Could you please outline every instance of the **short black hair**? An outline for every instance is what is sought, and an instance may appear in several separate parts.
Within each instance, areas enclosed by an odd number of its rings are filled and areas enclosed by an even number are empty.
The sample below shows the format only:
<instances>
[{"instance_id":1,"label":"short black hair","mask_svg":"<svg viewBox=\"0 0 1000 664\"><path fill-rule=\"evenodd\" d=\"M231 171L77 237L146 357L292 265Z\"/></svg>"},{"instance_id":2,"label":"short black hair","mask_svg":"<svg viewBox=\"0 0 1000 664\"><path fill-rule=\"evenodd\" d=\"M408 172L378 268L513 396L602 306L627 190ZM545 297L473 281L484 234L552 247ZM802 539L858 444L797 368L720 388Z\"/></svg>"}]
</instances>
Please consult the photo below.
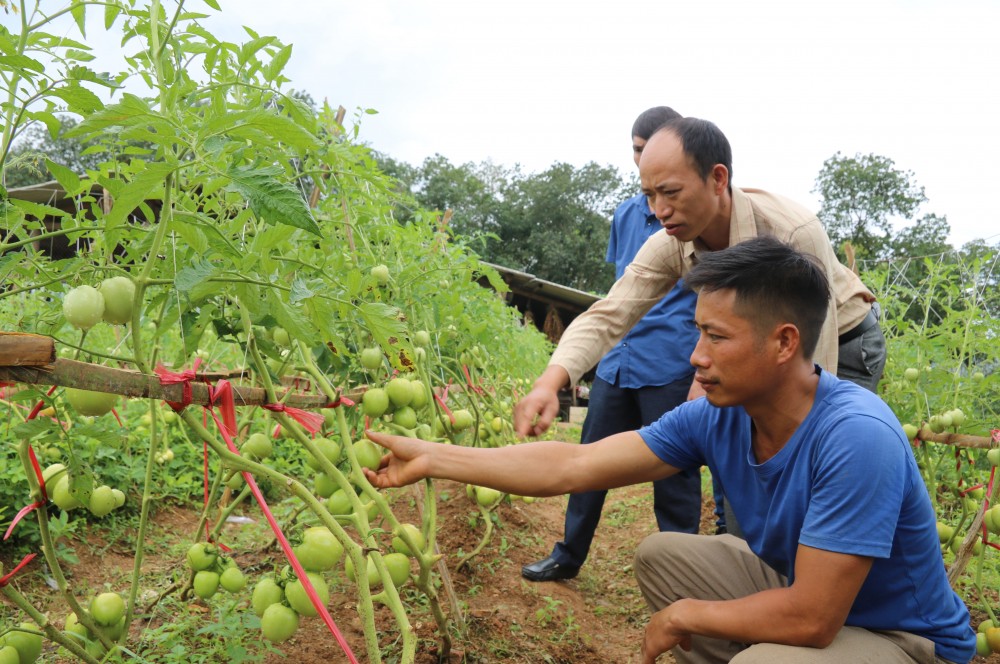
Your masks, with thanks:
<instances>
[{"instance_id":1,"label":"short black hair","mask_svg":"<svg viewBox=\"0 0 1000 664\"><path fill-rule=\"evenodd\" d=\"M656 106L648 109L640 114L634 122L632 129L631 137L637 137L647 140L659 129L668 122L683 117L671 107L665 106Z\"/></svg>"},{"instance_id":2,"label":"short black hair","mask_svg":"<svg viewBox=\"0 0 1000 664\"><path fill-rule=\"evenodd\" d=\"M721 250L700 254L698 262L684 278L687 287L702 292L734 290L736 313L751 322L763 336L779 324L789 322L798 328L803 356L812 359L827 312L830 296L829 282L824 270L814 256L801 252L771 236L760 236Z\"/></svg>"},{"instance_id":3,"label":"short black hair","mask_svg":"<svg viewBox=\"0 0 1000 664\"><path fill-rule=\"evenodd\" d=\"M685 153L691 160L703 180L707 179L716 164L722 164L728 171L730 191L732 186L733 174L731 145L723 133L713 122L691 117L686 118L680 117L669 121L660 127L657 131L669 131L678 137Z\"/></svg>"}]
</instances>

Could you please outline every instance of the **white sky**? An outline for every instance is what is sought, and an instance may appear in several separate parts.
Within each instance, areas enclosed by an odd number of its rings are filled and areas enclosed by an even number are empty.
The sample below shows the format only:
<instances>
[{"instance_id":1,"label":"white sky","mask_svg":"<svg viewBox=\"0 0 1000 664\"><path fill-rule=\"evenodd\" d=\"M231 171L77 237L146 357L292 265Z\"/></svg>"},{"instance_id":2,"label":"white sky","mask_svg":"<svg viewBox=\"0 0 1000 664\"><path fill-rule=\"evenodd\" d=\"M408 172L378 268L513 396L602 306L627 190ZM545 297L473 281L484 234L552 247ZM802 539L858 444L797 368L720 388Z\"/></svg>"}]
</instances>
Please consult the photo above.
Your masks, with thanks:
<instances>
[{"instance_id":1,"label":"white sky","mask_svg":"<svg viewBox=\"0 0 1000 664\"><path fill-rule=\"evenodd\" d=\"M360 107L379 111L362 119L360 136L376 149L413 165L438 152L456 164L487 161L537 172L558 161L580 166L589 161L632 171L629 130L636 115L650 106L668 104L683 114L712 120L728 135L734 151L734 185L770 189L817 209L819 199L810 192L824 161L838 151L846 155L874 153L891 158L898 168L912 171L929 199L920 212L947 215L956 246L977 237L1000 242L1000 215L994 207L1000 144L1000 3L995 0L763 0L716 0L604 0L600 2L549 0L285 0L220 0L223 11L205 22L219 37L244 42L242 24L295 45L287 72L293 87L347 108L349 121ZM201 3L189 0L186 7L200 11Z\"/></svg>"}]
</instances>

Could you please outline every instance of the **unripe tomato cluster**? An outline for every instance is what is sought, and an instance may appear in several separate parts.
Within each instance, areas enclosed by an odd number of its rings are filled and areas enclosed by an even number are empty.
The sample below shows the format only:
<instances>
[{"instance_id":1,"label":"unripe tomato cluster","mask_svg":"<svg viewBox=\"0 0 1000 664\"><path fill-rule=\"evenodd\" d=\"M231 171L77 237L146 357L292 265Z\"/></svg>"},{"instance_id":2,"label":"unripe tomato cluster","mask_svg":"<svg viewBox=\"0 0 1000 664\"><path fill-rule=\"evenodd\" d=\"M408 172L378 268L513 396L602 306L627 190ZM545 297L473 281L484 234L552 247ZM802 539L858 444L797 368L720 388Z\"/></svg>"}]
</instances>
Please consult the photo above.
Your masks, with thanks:
<instances>
[{"instance_id":1,"label":"unripe tomato cluster","mask_svg":"<svg viewBox=\"0 0 1000 664\"><path fill-rule=\"evenodd\" d=\"M220 587L228 593L237 593L246 586L245 576L232 559L222 556L215 545L207 542L197 542L190 547L186 556L188 566L194 573L192 585L195 594L201 599L208 600L216 594Z\"/></svg>"},{"instance_id":2,"label":"unripe tomato cluster","mask_svg":"<svg viewBox=\"0 0 1000 664\"><path fill-rule=\"evenodd\" d=\"M118 641L122 636L125 630L126 603L122 596L115 592L103 592L93 597L89 603L88 610L89 615L94 624L101 630L106 637L113 641ZM81 623L76 613L70 613L65 620L63 632L80 643L91 656L98 658L103 658L107 652L97 635Z\"/></svg>"},{"instance_id":3,"label":"unripe tomato cluster","mask_svg":"<svg viewBox=\"0 0 1000 664\"><path fill-rule=\"evenodd\" d=\"M983 657L988 657L991 653L1000 652L1000 627L994 625L994 620L988 619L980 623L977 628L976 645L977 654Z\"/></svg>"},{"instance_id":4,"label":"unripe tomato cluster","mask_svg":"<svg viewBox=\"0 0 1000 664\"><path fill-rule=\"evenodd\" d=\"M32 664L37 661L41 654L42 648L42 636L31 632L39 632L39 627L33 623L25 622L19 624L18 629L10 631L0 637L0 664Z\"/></svg>"},{"instance_id":5,"label":"unripe tomato cluster","mask_svg":"<svg viewBox=\"0 0 1000 664\"><path fill-rule=\"evenodd\" d=\"M126 276L118 276L103 280L97 288L87 285L79 286L69 291L63 299L63 315L72 326L82 330L88 330L102 320L110 324L120 325L127 324L132 317L135 294L135 283Z\"/></svg>"},{"instance_id":6,"label":"unripe tomato cluster","mask_svg":"<svg viewBox=\"0 0 1000 664\"><path fill-rule=\"evenodd\" d=\"M68 511L85 506L94 516L102 517L123 506L126 498L124 492L106 485L101 485L95 488L89 478L84 481L72 482L69 472L64 464L57 463L47 466L42 473L46 493L55 505L64 511Z\"/></svg>"}]
</instances>

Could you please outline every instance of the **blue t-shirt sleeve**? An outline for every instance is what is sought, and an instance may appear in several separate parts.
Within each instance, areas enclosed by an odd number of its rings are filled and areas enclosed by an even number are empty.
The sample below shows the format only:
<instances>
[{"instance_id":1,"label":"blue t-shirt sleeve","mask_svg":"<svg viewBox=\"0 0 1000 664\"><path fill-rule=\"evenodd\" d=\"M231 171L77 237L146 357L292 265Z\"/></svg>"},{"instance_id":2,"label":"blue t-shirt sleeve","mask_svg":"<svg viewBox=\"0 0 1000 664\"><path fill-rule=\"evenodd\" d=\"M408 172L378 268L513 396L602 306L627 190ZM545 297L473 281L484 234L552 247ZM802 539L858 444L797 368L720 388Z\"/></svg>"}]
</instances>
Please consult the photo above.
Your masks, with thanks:
<instances>
[{"instance_id":1,"label":"blue t-shirt sleeve","mask_svg":"<svg viewBox=\"0 0 1000 664\"><path fill-rule=\"evenodd\" d=\"M880 419L872 417L851 417L837 422L813 450L811 496L799 540L800 544L828 551L887 559L891 554L893 539L903 502L905 490L905 455L910 453L896 431Z\"/></svg>"},{"instance_id":2,"label":"blue t-shirt sleeve","mask_svg":"<svg viewBox=\"0 0 1000 664\"><path fill-rule=\"evenodd\" d=\"M709 407L706 399L699 399L695 401L686 402L667 412L650 425L641 428L638 432L654 454L667 464L681 469L696 468L705 464L704 451L699 443L699 431L704 432L706 424L704 420L706 413L705 407Z\"/></svg>"}]
</instances>

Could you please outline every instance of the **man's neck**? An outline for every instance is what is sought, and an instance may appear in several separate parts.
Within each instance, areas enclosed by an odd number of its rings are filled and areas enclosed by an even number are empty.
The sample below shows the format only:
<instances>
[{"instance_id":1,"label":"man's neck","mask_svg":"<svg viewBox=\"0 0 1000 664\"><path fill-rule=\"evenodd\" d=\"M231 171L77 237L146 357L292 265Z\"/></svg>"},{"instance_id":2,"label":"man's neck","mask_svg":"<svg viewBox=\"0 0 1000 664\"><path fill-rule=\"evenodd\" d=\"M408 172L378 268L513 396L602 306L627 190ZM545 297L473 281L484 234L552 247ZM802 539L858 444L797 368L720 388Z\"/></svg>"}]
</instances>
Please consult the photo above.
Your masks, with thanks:
<instances>
[{"instance_id":1,"label":"man's neck","mask_svg":"<svg viewBox=\"0 0 1000 664\"><path fill-rule=\"evenodd\" d=\"M747 405L745 409L751 418L753 427L752 440L752 448L757 462L762 463L773 457L785 446L808 415L812 408L818 387L819 375L814 371L801 371L794 380L785 381L773 390L769 391L766 401L759 404Z\"/></svg>"},{"instance_id":2,"label":"man's neck","mask_svg":"<svg viewBox=\"0 0 1000 664\"><path fill-rule=\"evenodd\" d=\"M727 248L730 243L731 218L733 207L731 191L727 190L721 195L720 207L717 215L704 229L699 238L706 248L712 251L716 251Z\"/></svg>"}]
</instances>

